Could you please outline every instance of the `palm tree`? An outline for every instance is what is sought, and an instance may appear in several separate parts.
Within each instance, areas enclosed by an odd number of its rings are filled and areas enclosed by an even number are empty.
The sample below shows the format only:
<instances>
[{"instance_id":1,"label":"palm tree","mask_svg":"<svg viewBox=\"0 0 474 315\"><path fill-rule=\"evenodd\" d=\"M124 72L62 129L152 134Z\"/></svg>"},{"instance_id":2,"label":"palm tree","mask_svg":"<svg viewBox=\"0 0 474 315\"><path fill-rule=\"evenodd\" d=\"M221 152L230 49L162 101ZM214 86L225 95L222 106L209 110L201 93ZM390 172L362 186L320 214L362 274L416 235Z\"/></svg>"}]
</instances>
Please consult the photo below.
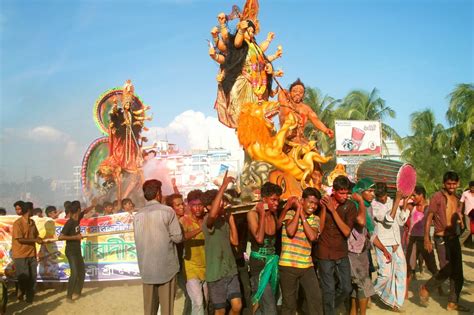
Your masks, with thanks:
<instances>
[{"instance_id":1,"label":"palm tree","mask_svg":"<svg viewBox=\"0 0 474 315\"><path fill-rule=\"evenodd\" d=\"M449 132L449 143L452 149L450 153L450 157L455 165L461 177L462 182L468 181L474 177L474 171L472 165L474 153L474 84L459 84L449 96L450 100L449 106L446 117L450 125Z\"/></svg>"},{"instance_id":2,"label":"palm tree","mask_svg":"<svg viewBox=\"0 0 474 315\"><path fill-rule=\"evenodd\" d=\"M474 132L474 84L459 84L451 94L450 92L450 99L449 108L446 114L447 119L451 126L455 126L455 125L459 127L459 132L464 134L466 136L473 136Z\"/></svg>"},{"instance_id":3,"label":"palm tree","mask_svg":"<svg viewBox=\"0 0 474 315\"><path fill-rule=\"evenodd\" d=\"M329 128L334 129L335 109L340 101L339 100L327 95L323 96L320 90L316 88L307 87L305 92L305 98L304 102L317 114L319 119ZM334 139L330 139L327 135L316 129L311 125L306 125L304 132L306 137L310 140L316 140L319 151L328 156L334 155L335 149L335 143Z\"/></svg>"},{"instance_id":4,"label":"palm tree","mask_svg":"<svg viewBox=\"0 0 474 315\"><path fill-rule=\"evenodd\" d=\"M415 112L411 114L410 118L413 135L405 137L403 140L404 149L402 153L402 158L413 165L417 171L417 181L425 186L428 194L435 192L439 187L443 174L449 167L449 161L446 157L446 152L450 150L446 148L445 143L447 138L447 134L442 124L437 123L434 114L431 110L426 110L419 112Z\"/></svg>"},{"instance_id":5,"label":"palm tree","mask_svg":"<svg viewBox=\"0 0 474 315\"><path fill-rule=\"evenodd\" d=\"M339 117L343 119L354 120L381 120L382 136L382 140L391 139L395 140L398 146L401 148L403 147L402 139L394 129L383 122L383 119L387 117L395 118L396 114L392 108L386 105L386 102L378 95L378 91L375 87L370 93L360 90L353 90L344 98L340 107Z\"/></svg>"}]
</instances>

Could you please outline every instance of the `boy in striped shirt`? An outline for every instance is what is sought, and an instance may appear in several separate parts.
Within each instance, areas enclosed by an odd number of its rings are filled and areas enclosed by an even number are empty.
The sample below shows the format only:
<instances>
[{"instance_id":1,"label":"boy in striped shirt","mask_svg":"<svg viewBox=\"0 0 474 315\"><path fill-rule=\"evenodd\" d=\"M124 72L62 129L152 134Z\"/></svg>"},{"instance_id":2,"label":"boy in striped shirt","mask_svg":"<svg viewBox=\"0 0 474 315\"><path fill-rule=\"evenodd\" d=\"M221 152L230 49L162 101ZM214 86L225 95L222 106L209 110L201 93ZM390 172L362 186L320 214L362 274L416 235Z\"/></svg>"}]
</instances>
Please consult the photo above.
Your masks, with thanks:
<instances>
[{"instance_id":1,"label":"boy in striped shirt","mask_svg":"<svg viewBox=\"0 0 474 315\"><path fill-rule=\"evenodd\" d=\"M298 285L301 285L306 301L312 301L307 304L309 314L323 314L321 293L318 281L313 265L311 254L312 243L318 238L319 230L319 217L314 214L315 210L318 208L321 195L317 189L309 187L304 190L301 199L294 197L289 198L279 220L283 224L282 233L282 249L279 262L280 282L283 300L282 305L282 314L296 314Z\"/></svg>"}]
</instances>

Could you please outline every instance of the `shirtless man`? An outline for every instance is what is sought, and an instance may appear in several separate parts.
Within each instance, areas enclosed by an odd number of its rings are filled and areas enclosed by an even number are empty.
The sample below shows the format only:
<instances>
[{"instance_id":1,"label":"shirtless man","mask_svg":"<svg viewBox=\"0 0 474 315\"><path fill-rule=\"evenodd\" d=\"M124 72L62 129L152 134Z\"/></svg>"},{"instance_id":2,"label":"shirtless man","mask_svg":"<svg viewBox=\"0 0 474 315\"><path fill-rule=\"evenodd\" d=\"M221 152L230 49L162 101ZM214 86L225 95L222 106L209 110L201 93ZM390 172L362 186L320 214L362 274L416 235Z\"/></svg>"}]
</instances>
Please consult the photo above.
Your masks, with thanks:
<instances>
[{"instance_id":1,"label":"shirtless man","mask_svg":"<svg viewBox=\"0 0 474 315\"><path fill-rule=\"evenodd\" d=\"M304 135L304 129L308 121L312 123L314 127L320 130L331 138L334 138L334 132L323 123L309 105L303 103L305 92L305 87L303 83L300 79L298 79L290 85L289 94L287 90L281 90L279 93L278 99L281 105L279 114L280 126L284 123L290 112L294 112L296 115L299 122L298 126L288 138L288 140L301 144L307 144L308 142Z\"/></svg>"},{"instance_id":2,"label":"shirtless man","mask_svg":"<svg viewBox=\"0 0 474 315\"><path fill-rule=\"evenodd\" d=\"M457 173L448 170L443 177L443 188L431 197L428 215L425 223L424 240L424 247L428 252L432 252L433 248L429 233L432 221L434 224L434 238L435 244L439 253L445 253L439 257L446 257L446 262L440 261L440 271L420 287L419 295L422 303L427 305L429 297L429 293L443 284L446 279L450 278L450 293L448 298L447 311L452 310L462 312L469 312L469 309L459 304L459 297L464 283L462 255L459 239L460 231L456 231L460 226L463 227L462 216L460 212L459 201L455 193L459 183L459 177Z\"/></svg>"},{"instance_id":3,"label":"shirtless man","mask_svg":"<svg viewBox=\"0 0 474 315\"><path fill-rule=\"evenodd\" d=\"M252 299L254 314L277 314L277 299L274 293L277 288L272 286L272 275L278 274L278 261L279 257L276 253L275 245L277 236L277 225L276 214L282 190L280 186L269 182L261 186L262 201L247 213L247 220L250 232L251 253L249 262L250 268L252 291L253 296ZM265 274L270 274L270 276L265 276Z\"/></svg>"}]
</instances>

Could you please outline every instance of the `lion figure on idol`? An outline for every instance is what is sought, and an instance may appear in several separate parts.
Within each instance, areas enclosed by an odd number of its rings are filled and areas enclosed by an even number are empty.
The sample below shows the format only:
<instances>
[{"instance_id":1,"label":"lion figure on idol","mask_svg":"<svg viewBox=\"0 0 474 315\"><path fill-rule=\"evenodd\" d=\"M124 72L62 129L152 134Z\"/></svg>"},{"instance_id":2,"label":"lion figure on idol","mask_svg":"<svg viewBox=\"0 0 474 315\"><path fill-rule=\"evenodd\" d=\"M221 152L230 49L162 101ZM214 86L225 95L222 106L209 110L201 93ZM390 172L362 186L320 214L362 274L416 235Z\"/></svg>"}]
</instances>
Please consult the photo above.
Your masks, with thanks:
<instances>
[{"instance_id":1,"label":"lion figure on idol","mask_svg":"<svg viewBox=\"0 0 474 315\"><path fill-rule=\"evenodd\" d=\"M323 157L316 151L314 142L303 144L288 142L287 138L291 131L298 127L298 122L294 114L290 113L288 117L278 131L276 131L272 119L279 111L279 103L271 101L265 101L258 103L247 103L242 106L237 125L237 134L239 142L250 157L255 161L263 161L270 164L287 175L290 175L300 182L302 188L309 186L315 187L320 185L312 180L311 175L313 173L315 163L325 163L331 159L331 157ZM288 153L283 152L285 144L290 145L291 149Z\"/></svg>"}]
</instances>

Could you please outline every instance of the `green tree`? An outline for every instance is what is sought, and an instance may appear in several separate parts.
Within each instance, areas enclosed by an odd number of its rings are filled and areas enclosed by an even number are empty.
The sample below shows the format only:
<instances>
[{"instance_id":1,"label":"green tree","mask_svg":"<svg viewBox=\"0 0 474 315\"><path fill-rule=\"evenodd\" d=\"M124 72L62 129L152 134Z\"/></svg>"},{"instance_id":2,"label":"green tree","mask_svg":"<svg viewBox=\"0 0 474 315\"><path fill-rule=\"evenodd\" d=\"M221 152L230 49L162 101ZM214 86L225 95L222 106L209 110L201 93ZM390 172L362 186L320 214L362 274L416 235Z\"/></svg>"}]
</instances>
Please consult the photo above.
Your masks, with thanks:
<instances>
[{"instance_id":1,"label":"green tree","mask_svg":"<svg viewBox=\"0 0 474 315\"><path fill-rule=\"evenodd\" d=\"M410 117L412 135L405 137L403 140L404 149L402 153L402 158L413 165L417 171L417 182L424 185L429 195L438 189L441 182L437 179L442 178L443 174L448 166L445 157L446 147L442 144L446 139L446 130L442 124L437 123L433 112L428 109L424 111L412 113Z\"/></svg>"},{"instance_id":2,"label":"green tree","mask_svg":"<svg viewBox=\"0 0 474 315\"><path fill-rule=\"evenodd\" d=\"M451 149L447 154L452 161L452 165L453 169L459 172L463 185L474 178L474 171L472 165L474 153L474 84L458 84L449 97L449 107L446 113L446 117L450 126L447 136Z\"/></svg>"},{"instance_id":3,"label":"green tree","mask_svg":"<svg viewBox=\"0 0 474 315\"><path fill-rule=\"evenodd\" d=\"M449 107L447 112L446 117L450 125L459 127L458 133L468 136L473 137L474 131L474 84L459 84L449 96L450 98Z\"/></svg>"},{"instance_id":4,"label":"green tree","mask_svg":"<svg viewBox=\"0 0 474 315\"><path fill-rule=\"evenodd\" d=\"M469 180L474 178L472 161L474 154L473 144L474 140L473 124L474 120L474 88L472 84L459 84L449 96L449 107L446 114L449 126L445 128L442 124L436 122L433 112L429 110L412 113L411 118L411 129L413 134L404 138L403 142L405 147L401 157L408 162L413 164L417 170L418 182L424 185L430 195L441 187L443 174L450 169L459 174L462 186L466 186Z\"/></svg>"},{"instance_id":5,"label":"green tree","mask_svg":"<svg viewBox=\"0 0 474 315\"><path fill-rule=\"evenodd\" d=\"M334 129L335 112L340 100L334 98L328 95L323 95L319 89L315 88L307 87L305 93L305 97L304 102L317 114L319 119L329 128ZM315 128L312 124L307 124L304 131L305 136L310 140L316 140L319 151L327 156L333 156L335 151L335 141Z\"/></svg>"}]
</instances>

